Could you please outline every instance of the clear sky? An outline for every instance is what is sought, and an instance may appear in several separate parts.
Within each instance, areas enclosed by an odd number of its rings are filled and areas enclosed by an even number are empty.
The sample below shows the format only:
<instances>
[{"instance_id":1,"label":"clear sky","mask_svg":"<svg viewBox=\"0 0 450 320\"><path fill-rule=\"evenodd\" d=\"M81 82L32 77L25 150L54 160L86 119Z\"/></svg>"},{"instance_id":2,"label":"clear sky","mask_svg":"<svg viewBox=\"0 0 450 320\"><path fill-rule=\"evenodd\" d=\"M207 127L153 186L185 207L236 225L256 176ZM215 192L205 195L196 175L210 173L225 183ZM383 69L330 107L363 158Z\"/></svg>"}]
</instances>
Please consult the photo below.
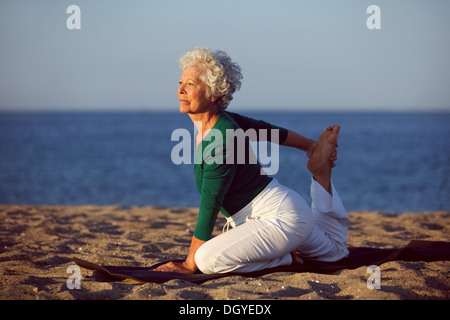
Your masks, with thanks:
<instances>
[{"instance_id":1,"label":"clear sky","mask_svg":"<svg viewBox=\"0 0 450 320\"><path fill-rule=\"evenodd\" d=\"M230 109L273 110L450 110L450 0L270 0L211 0L207 1L153 0L38 0L0 0L0 110L178 110L176 91L181 73L176 60L188 50L198 46L225 50L242 67L244 78L241 91L236 93ZM378 5L381 11L381 29L368 30L366 22L371 15L365 11L371 5ZM75 3L81 10L81 29L68 30L66 21L72 15L65 10Z\"/></svg>"}]
</instances>

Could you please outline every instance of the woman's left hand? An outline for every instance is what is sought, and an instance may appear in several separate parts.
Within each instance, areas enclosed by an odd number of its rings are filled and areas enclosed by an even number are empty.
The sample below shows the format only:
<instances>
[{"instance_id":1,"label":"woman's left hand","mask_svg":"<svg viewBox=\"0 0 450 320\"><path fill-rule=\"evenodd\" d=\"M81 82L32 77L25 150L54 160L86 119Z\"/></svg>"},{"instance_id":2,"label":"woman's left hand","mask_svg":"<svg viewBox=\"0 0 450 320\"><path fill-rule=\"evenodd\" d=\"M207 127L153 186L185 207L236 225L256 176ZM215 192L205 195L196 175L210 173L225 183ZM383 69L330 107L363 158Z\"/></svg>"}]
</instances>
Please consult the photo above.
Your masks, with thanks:
<instances>
[{"instance_id":1,"label":"woman's left hand","mask_svg":"<svg viewBox=\"0 0 450 320\"><path fill-rule=\"evenodd\" d=\"M162 265L152 270L152 271L165 272L169 272L186 273L191 274L195 273L195 270L189 269L186 264L185 262L179 263L181 262L169 262L167 263Z\"/></svg>"},{"instance_id":2,"label":"woman's left hand","mask_svg":"<svg viewBox=\"0 0 450 320\"><path fill-rule=\"evenodd\" d=\"M337 150L335 149L331 154L329 159L330 163L330 164L332 168L336 166L335 161L336 161L338 157L337 156ZM310 149L306 151L307 157L310 158L313 152L315 147L316 147L316 143L314 143L313 147ZM336 149L338 146L339 145L336 145Z\"/></svg>"}]
</instances>

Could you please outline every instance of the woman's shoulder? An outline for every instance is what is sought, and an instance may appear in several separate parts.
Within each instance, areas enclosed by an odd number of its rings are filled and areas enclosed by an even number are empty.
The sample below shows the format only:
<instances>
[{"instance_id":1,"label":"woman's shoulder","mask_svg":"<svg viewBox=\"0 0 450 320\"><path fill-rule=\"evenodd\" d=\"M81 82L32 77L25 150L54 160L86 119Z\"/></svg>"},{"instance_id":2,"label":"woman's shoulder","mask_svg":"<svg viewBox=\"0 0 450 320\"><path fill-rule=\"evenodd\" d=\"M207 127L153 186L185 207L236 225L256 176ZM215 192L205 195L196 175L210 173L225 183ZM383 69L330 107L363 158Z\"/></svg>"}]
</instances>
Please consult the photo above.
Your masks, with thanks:
<instances>
[{"instance_id":1,"label":"woman's shoulder","mask_svg":"<svg viewBox=\"0 0 450 320\"><path fill-rule=\"evenodd\" d=\"M218 124L217 129L221 130L232 129L237 129L241 127L238 121L241 116L238 114L223 110L223 111L220 112Z\"/></svg>"}]
</instances>

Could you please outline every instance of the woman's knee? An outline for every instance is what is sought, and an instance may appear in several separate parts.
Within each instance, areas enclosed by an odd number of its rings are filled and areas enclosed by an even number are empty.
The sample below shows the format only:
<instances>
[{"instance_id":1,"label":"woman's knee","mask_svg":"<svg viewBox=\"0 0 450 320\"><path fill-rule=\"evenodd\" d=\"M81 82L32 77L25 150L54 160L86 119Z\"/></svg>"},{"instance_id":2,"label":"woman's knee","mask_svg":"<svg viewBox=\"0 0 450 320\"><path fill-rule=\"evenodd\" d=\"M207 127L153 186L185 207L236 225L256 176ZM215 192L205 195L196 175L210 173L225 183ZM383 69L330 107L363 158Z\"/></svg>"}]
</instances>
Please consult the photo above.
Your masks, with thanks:
<instances>
[{"instance_id":1,"label":"woman's knee","mask_svg":"<svg viewBox=\"0 0 450 320\"><path fill-rule=\"evenodd\" d=\"M238 264L233 255L229 255L226 248L220 247L217 242L210 240L201 246L197 251L194 257L196 265L201 272L205 274L215 274L226 273L231 272L238 268Z\"/></svg>"},{"instance_id":2,"label":"woman's knee","mask_svg":"<svg viewBox=\"0 0 450 320\"><path fill-rule=\"evenodd\" d=\"M216 273L214 270L214 262L216 259L216 254L211 250L209 249L208 242L204 244L197 250L197 251L194 257L196 265L201 272L205 274L212 274Z\"/></svg>"}]
</instances>

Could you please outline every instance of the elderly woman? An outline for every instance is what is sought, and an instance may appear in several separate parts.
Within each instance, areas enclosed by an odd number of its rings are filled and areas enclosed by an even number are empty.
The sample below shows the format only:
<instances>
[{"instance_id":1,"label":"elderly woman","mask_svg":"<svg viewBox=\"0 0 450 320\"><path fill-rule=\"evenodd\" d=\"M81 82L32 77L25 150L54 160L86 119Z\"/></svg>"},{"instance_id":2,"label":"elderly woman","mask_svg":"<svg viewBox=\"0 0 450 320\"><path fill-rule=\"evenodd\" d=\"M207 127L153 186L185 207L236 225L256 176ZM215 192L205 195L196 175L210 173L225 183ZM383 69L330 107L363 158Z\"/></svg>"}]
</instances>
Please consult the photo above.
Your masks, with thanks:
<instances>
[{"instance_id":1,"label":"elderly woman","mask_svg":"<svg viewBox=\"0 0 450 320\"><path fill-rule=\"evenodd\" d=\"M340 260L348 254L346 244L348 216L331 181L331 171L334 166L339 126L328 127L319 138L317 142L283 128L236 114L225 110L232 98L233 93L240 88L242 76L239 66L231 60L226 53L197 47L180 58L180 67L183 71L179 84L178 95L181 113L187 113L197 128L194 169L196 185L201 195L198 218L187 259L182 263L170 262L159 266L156 271L193 273L198 270L207 274L235 272L250 272L283 265L302 262L302 258L330 261ZM258 162L246 161L228 161L230 156L229 141L211 138L211 131L220 132L225 137L229 129L234 130L262 129L278 130L279 144L304 150L309 158L307 168L312 174L311 192L312 200L311 209L305 202L302 197L292 190L282 185L275 179L261 173L261 167ZM225 216L231 229L212 239L212 233L219 210ZM210 161L211 155L224 161ZM267 140L277 143L270 133ZM246 139L246 147L250 142Z\"/></svg>"}]
</instances>

